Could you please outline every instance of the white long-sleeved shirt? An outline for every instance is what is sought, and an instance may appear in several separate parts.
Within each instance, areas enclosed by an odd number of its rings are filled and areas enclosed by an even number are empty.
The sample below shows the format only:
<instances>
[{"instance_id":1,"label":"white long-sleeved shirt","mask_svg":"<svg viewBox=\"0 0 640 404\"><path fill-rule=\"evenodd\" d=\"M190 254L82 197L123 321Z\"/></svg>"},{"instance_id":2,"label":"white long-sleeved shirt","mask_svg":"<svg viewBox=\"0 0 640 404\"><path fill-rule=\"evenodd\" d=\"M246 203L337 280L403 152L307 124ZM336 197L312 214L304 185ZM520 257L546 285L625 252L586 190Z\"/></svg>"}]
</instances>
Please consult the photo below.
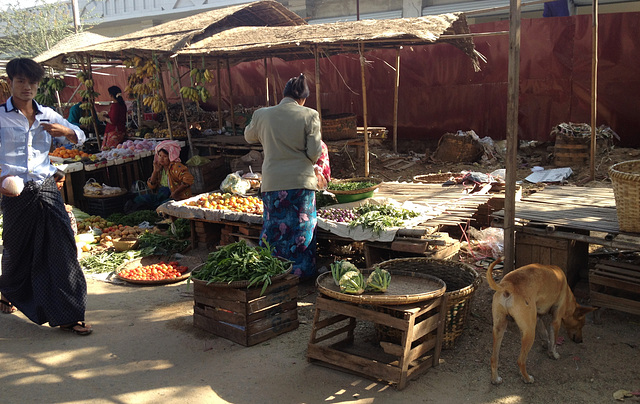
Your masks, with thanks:
<instances>
[{"instance_id":1,"label":"white long-sleeved shirt","mask_svg":"<svg viewBox=\"0 0 640 404\"><path fill-rule=\"evenodd\" d=\"M78 138L78 144L82 145L86 139L84 132L78 127L68 122L59 114L52 109L41 105L33 101L34 109L36 110L35 119L30 128L27 117L13 105L11 96L6 103L0 105L0 167L2 176L18 176L26 182L31 181L41 183L47 178L55 173L56 168L51 165L48 153L51 147L52 137L40 124L44 122L61 124L73 130Z\"/></svg>"}]
</instances>

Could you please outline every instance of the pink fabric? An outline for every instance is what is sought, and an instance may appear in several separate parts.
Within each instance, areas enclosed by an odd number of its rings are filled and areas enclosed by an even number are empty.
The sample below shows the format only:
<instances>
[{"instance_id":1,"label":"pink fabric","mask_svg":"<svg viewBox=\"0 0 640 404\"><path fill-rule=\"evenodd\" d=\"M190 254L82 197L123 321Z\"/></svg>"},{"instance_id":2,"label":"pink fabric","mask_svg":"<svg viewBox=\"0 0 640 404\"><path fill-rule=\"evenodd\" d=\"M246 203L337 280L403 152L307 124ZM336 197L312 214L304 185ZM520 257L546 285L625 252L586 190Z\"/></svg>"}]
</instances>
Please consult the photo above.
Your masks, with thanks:
<instances>
[{"instance_id":1,"label":"pink fabric","mask_svg":"<svg viewBox=\"0 0 640 404\"><path fill-rule=\"evenodd\" d=\"M161 149L167 150L169 157L170 162L179 162L181 161L179 157L181 148L178 142L174 140L164 140L158 144L155 148L155 154L157 155Z\"/></svg>"},{"instance_id":2,"label":"pink fabric","mask_svg":"<svg viewBox=\"0 0 640 404\"><path fill-rule=\"evenodd\" d=\"M327 145L323 141L321 142L322 148L322 152L316 163L320 167L322 175L324 176L327 182L331 182L331 171L329 161L329 154Z\"/></svg>"}]
</instances>

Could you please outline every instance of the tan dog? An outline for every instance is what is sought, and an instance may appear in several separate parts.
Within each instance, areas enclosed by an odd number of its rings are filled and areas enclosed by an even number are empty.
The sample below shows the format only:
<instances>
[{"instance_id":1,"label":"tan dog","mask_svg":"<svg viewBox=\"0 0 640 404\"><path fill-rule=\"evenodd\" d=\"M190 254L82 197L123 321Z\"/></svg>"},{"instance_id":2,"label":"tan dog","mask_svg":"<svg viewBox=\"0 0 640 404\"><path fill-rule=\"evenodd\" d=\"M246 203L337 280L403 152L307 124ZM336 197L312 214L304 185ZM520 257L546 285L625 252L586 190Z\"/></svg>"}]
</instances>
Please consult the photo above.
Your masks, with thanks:
<instances>
[{"instance_id":1,"label":"tan dog","mask_svg":"<svg viewBox=\"0 0 640 404\"><path fill-rule=\"evenodd\" d=\"M526 362L528 354L533 345L539 316L550 313L552 318L548 333L543 324L539 328L546 342L549 356L557 360L560 356L556 351L556 338L562 323L572 341L582 343L582 331L585 321L585 315L596 309L579 305L567 283L565 274L558 266L530 264L506 274L498 285L492 276L493 267L503 259L493 262L487 269L486 277L489 287L496 291L492 303L493 325L493 351L491 359L491 380L493 384L500 384L503 380L498 374L498 362L500 346L507 327L507 317L512 316L522 333L520 354L517 362L525 383L534 383L534 378L527 373Z\"/></svg>"}]
</instances>

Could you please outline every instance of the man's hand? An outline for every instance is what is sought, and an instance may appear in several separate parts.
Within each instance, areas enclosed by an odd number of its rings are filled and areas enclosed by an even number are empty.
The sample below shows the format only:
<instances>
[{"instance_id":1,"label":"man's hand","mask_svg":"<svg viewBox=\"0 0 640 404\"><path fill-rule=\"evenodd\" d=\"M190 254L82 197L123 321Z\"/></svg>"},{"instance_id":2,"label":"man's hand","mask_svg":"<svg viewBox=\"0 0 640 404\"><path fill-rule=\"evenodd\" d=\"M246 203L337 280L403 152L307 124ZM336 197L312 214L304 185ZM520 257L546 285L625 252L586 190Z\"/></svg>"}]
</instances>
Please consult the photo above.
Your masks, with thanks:
<instances>
[{"instance_id":1,"label":"man's hand","mask_svg":"<svg viewBox=\"0 0 640 404\"><path fill-rule=\"evenodd\" d=\"M56 137L64 137L74 144L78 141L77 137L75 133L72 129L60 124L52 123L54 124L48 123L40 123L44 130L48 132L51 136Z\"/></svg>"}]
</instances>

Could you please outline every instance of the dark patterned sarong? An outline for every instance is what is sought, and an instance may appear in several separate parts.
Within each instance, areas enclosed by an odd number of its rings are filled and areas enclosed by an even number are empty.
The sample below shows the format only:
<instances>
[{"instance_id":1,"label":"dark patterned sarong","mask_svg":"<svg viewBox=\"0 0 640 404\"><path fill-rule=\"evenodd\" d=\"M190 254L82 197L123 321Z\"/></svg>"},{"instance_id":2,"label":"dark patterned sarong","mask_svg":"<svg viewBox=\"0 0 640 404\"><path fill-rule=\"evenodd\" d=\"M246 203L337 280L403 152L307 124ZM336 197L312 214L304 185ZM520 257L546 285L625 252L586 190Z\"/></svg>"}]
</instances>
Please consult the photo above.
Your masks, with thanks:
<instances>
[{"instance_id":1,"label":"dark patterned sarong","mask_svg":"<svg viewBox=\"0 0 640 404\"><path fill-rule=\"evenodd\" d=\"M4 298L13 304L32 321L38 324L49 323L51 327L69 324L84 320L87 287L85 278L77 259L77 250L74 237L61 196L51 176L41 186L31 182L26 183L23 192L18 197L2 197L3 223L3 240L2 273L0 277L0 292Z\"/></svg>"},{"instance_id":2,"label":"dark patterned sarong","mask_svg":"<svg viewBox=\"0 0 640 404\"><path fill-rule=\"evenodd\" d=\"M263 218L263 228L261 234L261 242L265 240L276 250L274 255L293 261L293 273L303 278L309 278L316 275L316 234L317 216L315 200L315 191L303 189L265 192L261 194L264 209Z\"/></svg>"}]
</instances>

